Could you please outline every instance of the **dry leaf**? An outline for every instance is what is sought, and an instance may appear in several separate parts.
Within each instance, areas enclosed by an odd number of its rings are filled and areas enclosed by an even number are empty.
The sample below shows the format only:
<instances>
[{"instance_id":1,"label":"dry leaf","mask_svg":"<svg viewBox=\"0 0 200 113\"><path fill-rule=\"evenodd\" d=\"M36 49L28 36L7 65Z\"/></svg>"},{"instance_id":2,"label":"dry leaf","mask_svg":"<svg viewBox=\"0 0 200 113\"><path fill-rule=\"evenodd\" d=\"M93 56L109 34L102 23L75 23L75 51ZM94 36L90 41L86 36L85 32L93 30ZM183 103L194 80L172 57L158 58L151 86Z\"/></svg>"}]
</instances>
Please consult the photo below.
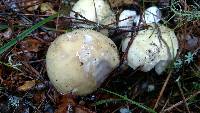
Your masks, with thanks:
<instances>
[{"instance_id":1,"label":"dry leaf","mask_svg":"<svg viewBox=\"0 0 200 113\"><path fill-rule=\"evenodd\" d=\"M75 100L76 96L75 98L73 95L65 95L60 98L62 99L59 99L58 105L58 109L56 109L55 113L66 113L70 112L77 113L96 113L94 112L93 112L89 109L84 106L78 105L78 104Z\"/></svg>"},{"instance_id":2,"label":"dry leaf","mask_svg":"<svg viewBox=\"0 0 200 113\"><path fill-rule=\"evenodd\" d=\"M35 87L35 80L31 80L33 81L25 81L25 82L22 86L18 87L18 91L25 91L30 90L34 85Z\"/></svg>"},{"instance_id":3,"label":"dry leaf","mask_svg":"<svg viewBox=\"0 0 200 113\"><path fill-rule=\"evenodd\" d=\"M36 92L34 93L34 97L33 98L35 102L39 105L42 101L46 99L45 91L39 91L41 92Z\"/></svg>"},{"instance_id":4,"label":"dry leaf","mask_svg":"<svg viewBox=\"0 0 200 113\"><path fill-rule=\"evenodd\" d=\"M0 65L0 83L4 82L3 81L2 74L3 76L2 72L3 74L2 65Z\"/></svg>"},{"instance_id":5,"label":"dry leaf","mask_svg":"<svg viewBox=\"0 0 200 113\"><path fill-rule=\"evenodd\" d=\"M83 106L78 105L78 106L75 107L75 112L73 113L96 113L87 108Z\"/></svg>"},{"instance_id":6,"label":"dry leaf","mask_svg":"<svg viewBox=\"0 0 200 113\"><path fill-rule=\"evenodd\" d=\"M53 5L51 3L47 2L46 3L42 3L40 6L40 8L41 12L45 12L47 14L55 14L57 12L53 9Z\"/></svg>"},{"instance_id":7,"label":"dry leaf","mask_svg":"<svg viewBox=\"0 0 200 113\"><path fill-rule=\"evenodd\" d=\"M40 45L41 47L41 42L37 40L32 38L29 38L25 40L20 43L21 45L21 49L34 52L38 52L39 50Z\"/></svg>"},{"instance_id":8,"label":"dry leaf","mask_svg":"<svg viewBox=\"0 0 200 113\"><path fill-rule=\"evenodd\" d=\"M6 39L10 39L12 35L12 29L9 27L6 32L5 32L2 34L5 40Z\"/></svg>"},{"instance_id":9,"label":"dry leaf","mask_svg":"<svg viewBox=\"0 0 200 113\"><path fill-rule=\"evenodd\" d=\"M75 103L74 97L69 95L64 95L60 98L62 99L59 99L58 103L57 106L58 104L58 109L56 109L55 113L66 113L68 105L69 106L74 106L78 103L76 101Z\"/></svg>"},{"instance_id":10,"label":"dry leaf","mask_svg":"<svg viewBox=\"0 0 200 113\"><path fill-rule=\"evenodd\" d=\"M137 2L136 0L108 0L109 4L110 2L111 8L118 7L126 5L131 5Z\"/></svg>"}]
</instances>

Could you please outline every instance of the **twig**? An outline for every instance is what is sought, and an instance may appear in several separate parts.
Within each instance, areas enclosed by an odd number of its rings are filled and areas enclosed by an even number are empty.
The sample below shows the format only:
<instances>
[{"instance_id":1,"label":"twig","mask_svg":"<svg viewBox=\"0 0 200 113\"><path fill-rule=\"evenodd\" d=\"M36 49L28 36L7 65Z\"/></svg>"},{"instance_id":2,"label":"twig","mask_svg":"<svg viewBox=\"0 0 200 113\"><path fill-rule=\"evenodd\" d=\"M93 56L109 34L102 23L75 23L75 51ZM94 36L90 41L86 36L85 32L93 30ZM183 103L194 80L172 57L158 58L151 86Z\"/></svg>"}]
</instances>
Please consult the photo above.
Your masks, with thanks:
<instances>
[{"instance_id":1,"label":"twig","mask_svg":"<svg viewBox=\"0 0 200 113\"><path fill-rule=\"evenodd\" d=\"M160 112L164 111L165 108L169 102L169 98L168 98L161 110Z\"/></svg>"},{"instance_id":2,"label":"twig","mask_svg":"<svg viewBox=\"0 0 200 113\"><path fill-rule=\"evenodd\" d=\"M119 97L124 100L132 104L137 106L138 107L143 109L151 113L158 113L156 111L151 108L146 106L142 104L132 100L125 96L123 96L114 92L101 88L100 90L101 90L114 95Z\"/></svg>"},{"instance_id":3,"label":"twig","mask_svg":"<svg viewBox=\"0 0 200 113\"><path fill-rule=\"evenodd\" d=\"M196 10L193 8L191 11L178 9L175 7L179 6L180 8L180 1L171 0L171 4L170 8L172 12L174 12L177 16L186 18L188 22L189 21L197 19L197 21L200 17L200 11Z\"/></svg>"},{"instance_id":4,"label":"twig","mask_svg":"<svg viewBox=\"0 0 200 113\"><path fill-rule=\"evenodd\" d=\"M162 88L160 92L156 102L154 106L154 108L155 110L158 106L158 104L163 94L163 92L164 92L168 82L172 74L172 71L170 71L168 75Z\"/></svg>"},{"instance_id":5,"label":"twig","mask_svg":"<svg viewBox=\"0 0 200 113\"><path fill-rule=\"evenodd\" d=\"M162 112L163 113L171 111L172 109L184 103L183 99L182 101L179 101L179 102L175 104L170 107L169 107ZM185 99L185 101L187 101L196 96L199 94L200 94L200 91L197 91L197 92Z\"/></svg>"},{"instance_id":6,"label":"twig","mask_svg":"<svg viewBox=\"0 0 200 113\"><path fill-rule=\"evenodd\" d=\"M180 80L179 82L180 78L180 76L176 81L181 94L183 101L183 102L185 105L187 112L190 113L190 111L186 101L185 98L183 91L181 87Z\"/></svg>"}]
</instances>

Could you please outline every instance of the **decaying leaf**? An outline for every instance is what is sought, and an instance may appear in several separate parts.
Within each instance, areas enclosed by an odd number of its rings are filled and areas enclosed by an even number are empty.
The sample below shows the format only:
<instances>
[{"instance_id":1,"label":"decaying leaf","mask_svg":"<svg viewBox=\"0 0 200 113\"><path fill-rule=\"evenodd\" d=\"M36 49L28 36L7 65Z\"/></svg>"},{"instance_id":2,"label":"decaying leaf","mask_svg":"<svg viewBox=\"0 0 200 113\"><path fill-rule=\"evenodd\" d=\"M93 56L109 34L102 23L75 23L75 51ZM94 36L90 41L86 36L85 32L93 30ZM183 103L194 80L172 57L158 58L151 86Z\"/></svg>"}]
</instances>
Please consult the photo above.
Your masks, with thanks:
<instances>
[{"instance_id":1,"label":"decaying leaf","mask_svg":"<svg viewBox=\"0 0 200 113\"><path fill-rule=\"evenodd\" d=\"M126 5L131 5L135 2L137 1L135 0L108 0L109 4L110 2L111 8L118 7Z\"/></svg>"},{"instance_id":2,"label":"decaying leaf","mask_svg":"<svg viewBox=\"0 0 200 113\"><path fill-rule=\"evenodd\" d=\"M22 86L18 87L18 91L25 91L30 90L34 85L35 87L35 80L30 80L32 81L25 81L25 82Z\"/></svg>"},{"instance_id":3,"label":"decaying leaf","mask_svg":"<svg viewBox=\"0 0 200 113\"><path fill-rule=\"evenodd\" d=\"M92 111L84 106L78 105L78 103L77 103L72 95L64 95L64 97L63 95L59 101L58 105L58 109L56 109L55 113L72 113L70 112L77 113L96 113Z\"/></svg>"},{"instance_id":4,"label":"decaying leaf","mask_svg":"<svg viewBox=\"0 0 200 113\"><path fill-rule=\"evenodd\" d=\"M53 9L53 5L51 3L47 2L46 3L42 3L40 6L41 13L42 12L44 12L48 14L55 14L57 12Z\"/></svg>"},{"instance_id":5,"label":"decaying leaf","mask_svg":"<svg viewBox=\"0 0 200 113\"><path fill-rule=\"evenodd\" d=\"M72 106L74 106L78 103L76 102L75 101L73 97L74 96L65 95L63 96L58 100L58 105L57 103L58 107L55 112L56 113L66 113L67 109L67 107Z\"/></svg>"},{"instance_id":6,"label":"decaying leaf","mask_svg":"<svg viewBox=\"0 0 200 113\"><path fill-rule=\"evenodd\" d=\"M78 105L78 106L75 107L75 113L96 113L87 108L83 106Z\"/></svg>"},{"instance_id":7,"label":"decaying leaf","mask_svg":"<svg viewBox=\"0 0 200 113\"><path fill-rule=\"evenodd\" d=\"M0 64L0 83L3 81L2 76L2 66Z\"/></svg>"},{"instance_id":8,"label":"decaying leaf","mask_svg":"<svg viewBox=\"0 0 200 113\"><path fill-rule=\"evenodd\" d=\"M32 52L38 52L39 50L40 45L41 47L41 42L38 40L31 38L29 38L25 40L20 43L21 45L21 49L26 50Z\"/></svg>"},{"instance_id":9,"label":"decaying leaf","mask_svg":"<svg viewBox=\"0 0 200 113\"><path fill-rule=\"evenodd\" d=\"M12 35L12 29L10 28L8 28L7 31L2 34L5 39L10 39Z\"/></svg>"},{"instance_id":10,"label":"decaying leaf","mask_svg":"<svg viewBox=\"0 0 200 113\"><path fill-rule=\"evenodd\" d=\"M43 1L41 0L4 0L5 5L6 3L7 8L12 9L14 11L22 11L23 10L32 11L36 10L39 6L39 4Z\"/></svg>"},{"instance_id":11,"label":"decaying leaf","mask_svg":"<svg viewBox=\"0 0 200 113\"><path fill-rule=\"evenodd\" d=\"M39 91L41 92L37 92L35 93L33 98L36 103L37 101L37 104L40 104L46 97L45 92L43 91Z\"/></svg>"}]
</instances>

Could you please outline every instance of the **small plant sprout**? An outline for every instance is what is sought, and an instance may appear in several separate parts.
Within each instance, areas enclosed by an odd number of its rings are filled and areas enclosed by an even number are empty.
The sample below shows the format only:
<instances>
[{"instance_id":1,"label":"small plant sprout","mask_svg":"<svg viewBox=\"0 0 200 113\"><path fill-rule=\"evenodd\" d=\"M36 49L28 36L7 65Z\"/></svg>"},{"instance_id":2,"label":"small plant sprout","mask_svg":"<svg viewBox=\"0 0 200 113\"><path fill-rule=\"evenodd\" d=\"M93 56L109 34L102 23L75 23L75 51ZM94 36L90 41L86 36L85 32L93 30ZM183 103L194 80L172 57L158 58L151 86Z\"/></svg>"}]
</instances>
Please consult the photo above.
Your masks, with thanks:
<instances>
[{"instance_id":1,"label":"small plant sprout","mask_svg":"<svg viewBox=\"0 0 200 113\"><path fill-rule=\"evenodd\" d=\"M8 65L9 65L13 68L19 71L21 71L19 68L19 66L22 66L21 62L20 64L19 62L14 64L13 62L13 58L12 60L13 56L19 55L17 54L22 54L24 52L20 51L22 52L17 52L19 53L9 55L8 60ZM27 52L26 50L25 52Z\"/></svg>"},{"instance_id":2,"label":"small plant sprout","mask_svg":"<svg viewBox=\"0 0 200 113\"><path fill-rule=\"evenodd\" d=\"M180 59L176 59L175 63L174 61L174 66L176 69L180 69L182 67L183 61Z\"/></svg>"},{"instance_id":3,"label":"small plant sprout","mask_svg":"<svg viewBox=\"0 0 200 113\"><path fill-rule=\"evenodd\" d=\"M184 64L188 64L192 63L194 59L194 55L198 54L196 52L192 53L193 52L187 52L184 56L184 58L180 58L176 59L174 63L173 64L175 69L179 69L178 70L183 67Z\"/></svg>"},{"instance_id":4,"label":"small plant sprout","mask_svg":"<svg viewBox=\"0 0 200 113\"><path fill-rule=\"evenodd\" d=\"M196 4L190 6L191 9L189 10L183 10L178 8L181 8L181 2L178 0L171 0L171 3L170 8L172 12L173 12L178 16L184 18L188 21L192 21L196 19L197 20L199 20L200 18L200 14L199 7L200 7L198 3L194 3ZM194 0L192 0L194 1L196 1ZM197 1L199 0L196 0Z\"/></svg>"},{"instance_id":5,"label":"small plant sprout","mask_svg":"<svg viewBox=\"0 0 200 113\"><path fill-rule=\"evenodd\" d=\"M184 56L185 58L184 62L188 64L191 64L189 63L193 62L193 54L190 52L189 52Z\"/></svg>"},{"instance_id":6,"label":"small plant sprout","mask_svg":"<svg viewBox=\"0 0 200 113\"><path fill-rule=\"evenodd\" d=\"M23 72L18 68L23 65L19 62L14 63L13 58L13 57L18 55L18 54L22 54L24 52L21 51L22 52L17 52L16 54L12 54L8 56L8 63L5 63L0 61L0 64L2 64L6 66L17 70ZM23 51L26 52L28 51Z\"/></svg>"},{"instance_id":7,"label":"small plant sprout","mask_svg":"<svg viewBox=\"0 0 200 113\"><path fill-rule=\"evenodd\" d=\"M120 108L119 112L120 110L120 113L132 113L130 109L128 108L122 107L124 108Z\"/></svg>"},{"instance_id":8,"label":"small plant sprout","mask_svg":"<svg viewBox=\"0 0 200 113\"><path fill-rule=\"evenodd\" d=\"M16 96L12 96L12 95L8 97L8 105L12 107L16 107L14 108L19 107L20 99L20 98Z\"/></svg>"}]
</instances>

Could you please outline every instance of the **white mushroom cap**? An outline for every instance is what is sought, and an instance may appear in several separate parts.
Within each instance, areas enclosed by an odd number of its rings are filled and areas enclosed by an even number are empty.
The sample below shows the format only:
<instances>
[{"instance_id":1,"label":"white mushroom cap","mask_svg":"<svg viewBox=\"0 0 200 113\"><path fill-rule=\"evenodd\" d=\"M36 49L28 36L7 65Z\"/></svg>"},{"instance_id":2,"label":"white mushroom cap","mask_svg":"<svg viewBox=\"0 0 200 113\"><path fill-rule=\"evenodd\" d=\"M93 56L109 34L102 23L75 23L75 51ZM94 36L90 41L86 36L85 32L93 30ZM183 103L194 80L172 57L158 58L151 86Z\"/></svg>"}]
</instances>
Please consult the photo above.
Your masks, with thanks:
<instances>
[{"instance_id":1,"label":"white mushroom cap","mask_svg":"<svg viewBox=\"0 0 200 113\"><path fill-rule=\"evenodd\" d=\"M133 25L133 23L136 23L134 21L137 15L136 11L132 10L125 10L120 14L119 19L118 27L119 25L120 29L129 30L130 30Z\"/></svg>"},{"instance_id":2,"label":"white mushroom cap","mask_svg":"<svg viewBox=\"0 0 200 113\"><path fill-rule=\"evenodd\" d=\"M75 30L71 32L64 34L60 36L54 41L53 41L48 50L46 58L46 62L48 75L49 79L58 91L64 94L71 92L78 95L85 95L90 93L97 89L101 84L108 76L113 69L118 66L119 62L119 58L117 48L112 40L98 32L91 30L79 29L81 30Z\"/></svg>"},{"instance_id":3,"label":"white mushroom cap","mask_svg":"<svg viewBox=\"0 0 200 113\"><path fill-rule=\"evenodd\" d=\"M140 15L138 15L137 16L136 11L132 10L125 10L120 14L119 19L120 20L122 20L129 17L132 17L123 21L120 21L118 24L119 27L125 26L129 26L128 27L122 28L120 29L129 30L130 30L134 22L137 26L139 23L140 17ZM143 20L148 24L154 23L158 23L161 19L161 11L155 6L153 6L148 8L144 11L143 16L144 16ZM142 22L139 24L143 24L143 22Z\"/></svg>"},{"instance_id":4,"label":"white mushroom cap","mask_svg":"<svg viewBox=\"0 0 200 113\"><path fill-rule=\"evenodd\" d=\"M154 23L158 23L161 19L161 11L157 8L159 7L153 6L148 8L147 8L144 13L144 19L147 24Z\"/></svg>"},{"instance_id":5,"label":"white mushroom cap","mask_svg":"<svg viewBox=\"0 0 200 113\"><path fill-rule=\"evenodd\" d=\"M87 19L91 21L99 23L105 25L110 24L116 21L115 15L114 14L111 10L109 5L108 4L108 3L103 0L80 0L73 6L72 10L79 13L81 15ZM76 18L75 16L75 13L74 12L70 12L70 17L72 17ZM79 19L85 19L79 16L77 18ZM85 25L83 25L83 27L88 27Z\"/></svg>"},{"instance_id":6,"label":"white mushroom cap","mask_svg":"<svg viewBox=\"0 0 200 113\"><path fill-rule=\"evenodd\" d=\"M159 31L157 27L154 26L156 25L151 24L151 25L148 29L139 31L138 34L133 41L133 42L128 51L128 65L134 69L140 67L141 70L145 72L149 71L153 68L155 67L156 72L159 74L161 74L165 69L169 62L176 56L178 48L178 41L175 34L174 35L174 31L162 25L158 25L158 26L160 30L160 36L162 37L159 37ZM126 38L126 39L122 41L122 51L126 51L124 50L126 49L130 38Z\"/></svg>"}]
</instances>

